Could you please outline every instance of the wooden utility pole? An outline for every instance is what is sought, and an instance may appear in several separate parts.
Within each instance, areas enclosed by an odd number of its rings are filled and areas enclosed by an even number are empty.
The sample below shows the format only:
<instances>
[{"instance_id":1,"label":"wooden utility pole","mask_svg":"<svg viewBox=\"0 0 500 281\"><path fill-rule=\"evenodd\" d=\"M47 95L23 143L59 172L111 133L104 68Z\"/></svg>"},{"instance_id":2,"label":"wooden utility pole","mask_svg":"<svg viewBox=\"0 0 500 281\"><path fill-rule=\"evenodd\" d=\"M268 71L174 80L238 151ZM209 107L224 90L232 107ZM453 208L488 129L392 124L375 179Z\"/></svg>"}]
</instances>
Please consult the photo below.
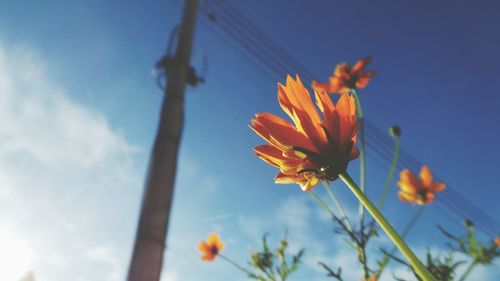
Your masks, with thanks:
<instances>
[{"instance_id":1,"label":"wooden utility pole","mask_svg":"<svg viewBox=\"0 0 500 281\"><path fill-rule=\"evenodd\" d=\"M168 76L168 81L162 106L158 130L150 160L145 190L134 248L128 274L128 281L159 281L161 272L167 231L174 189L178 152L184 120L184 95L188 73L196 19L198 0L186 0L182 20L178 42L172 66L166 72Z\"/></svg>"}]
</instances>

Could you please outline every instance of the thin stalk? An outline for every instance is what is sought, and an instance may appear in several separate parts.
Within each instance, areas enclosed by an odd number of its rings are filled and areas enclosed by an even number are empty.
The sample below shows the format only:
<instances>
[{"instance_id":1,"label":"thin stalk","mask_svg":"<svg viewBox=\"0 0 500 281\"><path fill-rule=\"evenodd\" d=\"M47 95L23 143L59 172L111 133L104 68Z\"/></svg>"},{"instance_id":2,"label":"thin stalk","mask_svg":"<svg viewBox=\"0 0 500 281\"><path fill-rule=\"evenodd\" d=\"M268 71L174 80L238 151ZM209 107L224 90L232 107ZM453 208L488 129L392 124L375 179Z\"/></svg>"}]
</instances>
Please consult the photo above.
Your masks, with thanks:
<instances>
[{"instance_id":1,"label":"thin stalk","mask_svg":"<svg viewBox=\"0 0 500 281\"><path fill-rule=\"evenodd\" d=\"M234 262L228 258L220 254L217 255L217 256L224 260L228 262L240 270L244 272L249 275L250 275L254 274L252 273L246 269Z\"/></svg>"},{"instance_id":2,"label":"thin stalk","mask_svg":"<svg viewBox=\"0 0 500 281\"><path fill-rule=\"evenodd\" d=\"M393 136L394 142L394 147L393 156L391 164L389 171L380 200L378 204L378 208L381 209L383 206L389 189L393 180L394 174L397 167L398 160L399 154L399 137L397 136Z\"/></svg>"},{"instance_id":3,"label":"thin stalk","mask_svg":"<svg viewBox=\"0 0 500 281\"><path fill-rule=\"evenodd\" d=\"M420 217L424 209L423 207L419 207L417 211L414 214L410 221L405 227L402 233L401 232L401 237L404 239L415 224ZM398 248L394 247L392 248L389 254L385 253L383 258L381 262L380 263L380 268L377 274L379 278L390 261L390 256L394 255L397 249Z\"/></svg>"},{"instance_id":4,"label":"thin stalk","mask_svg":"<svg viewBox=\"0 0 500 281\"><path fill-rule=\"evenodd\" d=\"M473 269L477 264L476 260L475 262L474 260L468 267L462 276L459 280L460 281L464 281L472 271Z\"/></svg>"},{"instance_id":5,"label":"thin stalk","mask_svg":"<svg viewBox=\"0 0 500 281\"><path fill-rule=\"evenodd\" d=\"M352 232L353 230L351 225L342 206L335 195L331 189L329 185L325 185L325 187L327 191L329 196L337 207L342 216L341 218L344 222L346 225L348 231Z\"/></svg>"},{"instance_id":6,"label":"thin stalk","mask_svg":"<svg viewBox=\"0 0 500 281\"><path fill-rule=\"evenodd\" d=\"M356 90L352 88L351 93L354 98L356 106L356 112L359 124L359 129L360 151L360 186L363 193L365 192L365 186L366 170L365 159L366 157L365 152L365 148L364 127L363 114L360 100ZM361 228L364 224L364 209L362 204L360 202L359 206L360 222Z\"/></svg>"},{"instance_id":7,"label":"thin stalk","mask_svg":"<svg viewBox=\"0 0 500 281\"><path fill-rule=\"evenodd\" d=\"M325 189L326 188L329 195L329 196L336 205L340 212L342 216L342 218L341 218L344 223L345 231L347 231L351 238L355 237L352 227L341 204L331 189L329 185L325 185ZM361 245L360 241L356 239L352 239L358 253L359 261L362 263L363 269L365 273L365 278L368 278L369 274L369 271L366 258L366 250L364 245Z\"/></svg>"},{"instance_id":8,"label":"thin stalk","mask_svg":"<svg viewBox=\"0 0 500 281\"><path fill-rule=\"evenodd\" d=\"M320 206L332 216L332 218L335 218L336 216L333 211L329 208L327 204L314 193L311 191L309 192L307 192Z\"/></svg>"},{"instance_id":9,"label":"thin stalk","mask_svg":"<svg viewBox=\"0 0 500 281\"><path fill-rule=\"evenodd\" d=\"M413 267L417 274L425 281L436 281L433 277L424 266L413 252L385 218L370 200L364 194L353 180L346 172L341 172L339 176L373 217L378 223L381 227L410 263Z\"/></svg>"}]
</instances>

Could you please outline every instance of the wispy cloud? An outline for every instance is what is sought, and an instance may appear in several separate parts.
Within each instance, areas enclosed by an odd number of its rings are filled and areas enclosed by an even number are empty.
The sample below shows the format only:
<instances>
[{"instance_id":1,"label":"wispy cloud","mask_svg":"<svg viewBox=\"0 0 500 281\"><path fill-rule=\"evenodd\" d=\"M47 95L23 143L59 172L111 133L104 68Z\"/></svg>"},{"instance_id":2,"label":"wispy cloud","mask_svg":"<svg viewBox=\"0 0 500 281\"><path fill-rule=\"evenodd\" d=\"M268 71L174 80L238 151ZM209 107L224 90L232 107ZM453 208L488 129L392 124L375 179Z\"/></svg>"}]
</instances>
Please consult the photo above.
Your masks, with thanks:
<instances>
[{"instance_id":1,"label":"wispy cloud","mask_svg":"<svg viewBox=\"0 0 500 281\"><path fill-rule=\"evenodd\" d=\"M221 215L213 217L207 218L202 221L206 222L210 222L222 220L230 218L234 215L230 214L223 214L225 215Z\"/></svg>"},{"instance_id":2,"label":"wispy cloud","mask_svg":"<svg viewBox=\"0 0 500 281\"><path fill-rule=\"evenodd\" d=\"M112 281L118 281L123 274L122 271L122 265L113 246L109 244L102 244L88 249L84 251L84 256L92 261L97 263L106 269L105 275L103 276L105 280Z\"/></svg>"},{"instance_id":3,"label":"wispy cloud","mask_svg":"<svg viewBox=\"0 0 500 281\"><path fill-rule=\"evenodd\" d=\"M8 46L0 41L0 204L6 208L0 214L0 221L9 227L9 236L22 237L31 246L32 264L24 272L33 269L38 280L118 280L123 273L117 274L117 267L125 268L129 247L116 247L115 243L125 243L131 246L129 234L135 227L135 211L141 175L137 174L133 161L140 149L131 144L110 125L104 115L75 101L61 83L50 78L50 66L36 50L25 45L21 47ZM105 277L96 279L94 271L90 270L96 262L108 265L98 274ZM102 246L102 241L113 236L113 242Z\"/></svg>"}]
</instances>

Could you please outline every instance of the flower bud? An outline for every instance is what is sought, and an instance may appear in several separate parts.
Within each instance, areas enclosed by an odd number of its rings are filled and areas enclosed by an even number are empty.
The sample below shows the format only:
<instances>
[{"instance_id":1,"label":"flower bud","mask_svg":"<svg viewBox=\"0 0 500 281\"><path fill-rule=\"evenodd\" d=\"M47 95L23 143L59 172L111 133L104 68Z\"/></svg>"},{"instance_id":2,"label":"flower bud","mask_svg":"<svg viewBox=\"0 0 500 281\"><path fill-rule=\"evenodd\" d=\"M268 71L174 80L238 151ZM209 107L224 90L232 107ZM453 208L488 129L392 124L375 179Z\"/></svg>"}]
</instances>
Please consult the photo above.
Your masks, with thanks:
<instances>
[{"instance_id":1,"label":"flower bud","mask_svg":"<svg viewBox=\"0 0 500 281\"><path fill-rule=\"evenodd\" d=\"M471 220L467 219L464 221L464 225L469 228L474 226L474 224Z\"/></svg>"},{"instance_id":2,"label":"flower bud","mask_svg":"<svg viewBox=\"0 0 500 281\"><path fill-rule=\"evenodd\" d=\"M399 137L401 134L401 130L399 126L395 125L394 125L389 128L390 135L393 137Z\"/></svg>"}]
</instances>

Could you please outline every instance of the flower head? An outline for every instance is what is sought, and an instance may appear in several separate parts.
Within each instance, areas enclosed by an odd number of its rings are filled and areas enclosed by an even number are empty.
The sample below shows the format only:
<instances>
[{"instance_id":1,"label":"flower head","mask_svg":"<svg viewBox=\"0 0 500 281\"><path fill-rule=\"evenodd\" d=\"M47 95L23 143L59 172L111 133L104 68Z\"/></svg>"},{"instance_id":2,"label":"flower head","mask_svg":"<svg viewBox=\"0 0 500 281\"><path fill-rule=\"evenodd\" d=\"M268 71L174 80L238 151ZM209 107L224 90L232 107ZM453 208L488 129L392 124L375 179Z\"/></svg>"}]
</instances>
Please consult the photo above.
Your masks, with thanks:
<instances>
[{"instance_id":1,"label":"flower head","mask_svg":"<svg viewBox=\"0 0 500 281\"><path fill-rule=\"evenodd\" d=\"M494 241L494 242L496 246L496 247L500 248L500 236L496 236L495 240Z\"/></svg>"},{"instance_id":2,"label":"flower head","mask_svg":"<svg viewBox=\"0 0 500 281\"><path fill-rule=\"evenodd\" d=\"M420 174L418 178L412 173L408 170L402 170L400 176L400 180L396 183L400 189L399 198L403 201L415 204L423 205L432 202L435 193L441 191L445 188L445 184L436 182L433 181L432 174L429 168L425 164L421 169Z\"/></svg>"},{"instance_id":3,"label":"flower head","mask_svg":"<svg viewBox=\"0 0 500 281\"><path fill-rule=\"evenodd\" d=\"M198 246L198 250L203 253L202 254L201 259L205 261L213 261L223 248L224 244L220 239L218 235L214 233L210 233L206 242L201 240Z\"/></svg>"},{"instance_id":4,"label":"flower head","mask_svg":"<svg viewBox=\"0 0 500 281\"><path fill-rule=\"evenodd\" d=\"M355 147L358 126L356 119L354 98L347 94L341 96L335 105L325 91L315 91L316 104L322 114L319 114L307 90L298 76L294 79L288 75L285 85L278 83L278 101L282 108L292 120L294 125L279 117L268 113L258 113L252 121L251 129L268 142L268 144L255 147L256 156L281 170L275 177L275 182L281 184L298 183L304 191L310 191L321 181L328 182L336 179L339 173L345 171L349 161L358 157L360 151Z\"/></svg>"},{"instance_id":5,"label":"flower head","mask_svg":"<svg viewBox=\"0 0 500 281\"><path fill-rule=\"evenodd\" d=\"M376 75L376 71L366 71L364 70L373 57L368 56L364 58L357 61L355 65L351 67L351 66L345 63L340 64L336 66L334 73L329 79L328 83L320 83L316 81L312 81L312 86L314 90L323 90L329 93L337 93L341 94L350 92L349 90L358 88L361 89L365 87L368 83L370 79Z\"/></svg>"}]
</instances>

